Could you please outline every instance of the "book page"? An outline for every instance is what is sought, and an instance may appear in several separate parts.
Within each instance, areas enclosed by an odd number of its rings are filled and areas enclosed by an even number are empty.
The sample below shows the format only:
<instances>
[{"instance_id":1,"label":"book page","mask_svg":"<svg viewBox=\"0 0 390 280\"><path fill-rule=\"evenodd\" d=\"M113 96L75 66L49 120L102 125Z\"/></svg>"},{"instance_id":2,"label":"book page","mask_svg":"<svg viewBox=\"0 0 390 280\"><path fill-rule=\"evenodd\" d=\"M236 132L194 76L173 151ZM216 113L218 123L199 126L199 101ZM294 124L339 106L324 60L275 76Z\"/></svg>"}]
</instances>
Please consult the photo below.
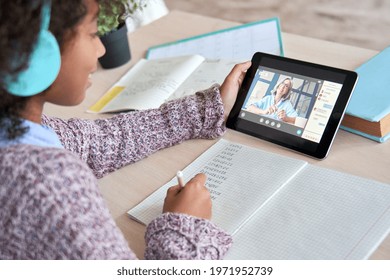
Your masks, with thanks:
<instances>
[{"instance_id":1,"label":"book page","mask_svg":"<svg viewBox=\"0 0 390 280\"><path fill-rule=\"evenodd\" d=\"M250 217L256 210L262 207L286 185L307 163L303 161L281 156L227 141L222 139L215 144L183 170L185 183L200 172L206 173L207 177L206 185L211 194L213 205L213 212L212 221L230 233L236 232ZM168 188L178 183L174 177L170 182L164 185L138 205L128 212L131 217L145 224L149 223L162 212L163 202Z\"/></svg>"},{"instance_id":2,"label":"book page","mask_svg":"<svg viewBox=\"0 0 390 280\"><path fill-rule=\"evenodd\" d=\"M216 83L221 85L226 77L230 72L236 63L236 62L218 59L212 60L207 58L186 80L168 99L171 100L179 98L185 96L193 94L200 90L206 89Z\"/></svg>"},{"instance_id":3,"label":"book page","mask_svg":"<svg viewBox=\"0 0 390 280\"><path fill-rule=\"evenodd\" d=\"M152 59L168 57L173 57L179 55L199 54L208 59L223 59L243 62L251 59L255 52L263 52L278 55L283 55L280 26L278 18L271 18L271 19L240 25L235 27L204 34L197 36L153 47L148 50L147 59Z\"/></svg>"},{"instance_id":4,"label":"book page","mask_svg":"<svg viewBox=\"0 0 390 280\"><path fill-rule=\"evenodd\" d=\"M367 259L389 232L390 226L390 186L370 180L314 166L309 165L301 172L266 205L252 217L251 221L247 223L233 237L234 243L226 259Z\"/></svg>"},{"instance_id":5,"label":"book page","mask_svg":"<svg viewBox=\"0 0 390 280\"><path fill-rule=\"evenodd\" d=\"M105 112L111 112L127 110L137 110L157 108L167 100L170 96L205 59L197 54L190 56L184 56L166 59L152 60L142 59L121 78L96 104L91 107L89 111L102 113Z\"/></svg>"}]
</instances>

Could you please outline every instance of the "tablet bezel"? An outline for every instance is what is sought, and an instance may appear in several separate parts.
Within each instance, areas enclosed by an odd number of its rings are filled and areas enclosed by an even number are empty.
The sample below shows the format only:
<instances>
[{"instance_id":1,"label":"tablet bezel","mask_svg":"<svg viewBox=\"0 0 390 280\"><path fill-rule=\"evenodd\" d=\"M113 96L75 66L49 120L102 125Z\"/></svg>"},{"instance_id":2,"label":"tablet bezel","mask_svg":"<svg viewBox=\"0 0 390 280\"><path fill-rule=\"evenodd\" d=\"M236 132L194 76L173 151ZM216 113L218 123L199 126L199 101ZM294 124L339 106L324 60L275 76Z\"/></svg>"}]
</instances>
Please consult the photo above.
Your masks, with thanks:
<instances>
[{"instance_id":1,"label":"tablet bezel","mask_svg":"<svg viewBox=\"0 0 390 280\"><path fill-rule=\"evenodd\" d=\"M252 58L252 65L248 70L241 86L235 103L230 113L226 124L228 128L248 134L291 149L318 159L322 159L327 156L336 134L356 83L357 79L357 73L355 72L332 67L263 53L257 52ZM272 127L258 124L238 117L248 94L253 80L258 68L262 66L307 77L334 82L342 83L342 87L319 143L314 142L276 129ZM344 82L340 82L343 78Z\"/></svg>"}]
</instances>

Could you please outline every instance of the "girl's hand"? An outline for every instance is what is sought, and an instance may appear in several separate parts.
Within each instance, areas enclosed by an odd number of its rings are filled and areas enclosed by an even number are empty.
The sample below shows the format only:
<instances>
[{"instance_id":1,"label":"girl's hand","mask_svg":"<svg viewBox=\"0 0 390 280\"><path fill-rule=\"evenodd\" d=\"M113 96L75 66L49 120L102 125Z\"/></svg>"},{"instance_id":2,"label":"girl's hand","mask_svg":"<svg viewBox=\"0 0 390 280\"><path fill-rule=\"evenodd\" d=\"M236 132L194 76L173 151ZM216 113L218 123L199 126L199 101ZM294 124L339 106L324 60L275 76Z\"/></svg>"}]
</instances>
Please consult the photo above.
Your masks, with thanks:
<instances>
[{"instance_id":1,"label":"girl's hand","mask_svg":"<svg viewBox=\"0 0 390 280\"><path fill-rule=\"evenodd\" d=\"M244 78L246 72L251 65L251 61L235 65L233 69L225 79L223 83L220 88L221 97L223 102L224 110L224 117L226 121L229 114L236 100L238 91L241 85Z\"/></svg>"},{"instance_id":2,"label":"girl's hand","mask_svg":"<svg viewBox=\"0 0 390 280\"><path fill-rule=\"evenodd\" d=\"M177 185L172 187L168 189L163 208L163 213L169 212L185 214L201 218L207 219L211 218L212 209L212 205L209 191L205 186L206 178L205 174L202 173L197 175L193 178L186 184L184 188Z\"/></svg>"}]
</instances>

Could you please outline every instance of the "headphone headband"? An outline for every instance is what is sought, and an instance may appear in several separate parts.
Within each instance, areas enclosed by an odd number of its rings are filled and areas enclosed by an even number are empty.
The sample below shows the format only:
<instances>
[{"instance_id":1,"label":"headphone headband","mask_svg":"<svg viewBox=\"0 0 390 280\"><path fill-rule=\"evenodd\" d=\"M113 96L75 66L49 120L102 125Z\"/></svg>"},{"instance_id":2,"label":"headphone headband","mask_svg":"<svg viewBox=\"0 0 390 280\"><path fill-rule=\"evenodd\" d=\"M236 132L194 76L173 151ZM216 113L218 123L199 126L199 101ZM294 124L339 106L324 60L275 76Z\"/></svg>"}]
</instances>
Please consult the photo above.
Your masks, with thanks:
<instances>
[{"instance_id":1,"label":"headphone headband","mask_svg":"<svg viewBox=\"0 0 390 280\"><path fill-rule=\"evenodd\" d=\"M7 90L13 95L25 97L37 94L48 88L54 81L59 73L61 62L61 58L60 49L56 39L48 29L49 28L51 7L51 1L44 1L41 12L41 29L38 35L37 41L29 58L27 69L26 69L19 73L15 80L7 84Z\"/></svg>"}]
</instances>

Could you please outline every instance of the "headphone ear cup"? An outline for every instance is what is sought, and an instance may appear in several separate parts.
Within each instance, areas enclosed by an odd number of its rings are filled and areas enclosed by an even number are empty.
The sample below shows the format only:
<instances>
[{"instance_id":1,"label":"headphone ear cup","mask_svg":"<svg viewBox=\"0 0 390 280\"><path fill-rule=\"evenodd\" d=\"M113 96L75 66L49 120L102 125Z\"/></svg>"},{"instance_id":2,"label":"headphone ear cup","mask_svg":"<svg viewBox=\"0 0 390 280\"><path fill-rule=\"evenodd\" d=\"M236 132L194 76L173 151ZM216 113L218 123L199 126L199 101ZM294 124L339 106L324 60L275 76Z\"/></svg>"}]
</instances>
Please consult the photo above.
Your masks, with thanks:
<instances>
[{"instance_id":1,"label":"headphone ear cup","mask_svg":"<svg viewBox=\"0 0 390 280\"><path fill-rule=\"evenodd\" d=\"M26 70L22 71L15 80L7 85L8 91L14 95L25 97L37 94L48 88L55 80L59 72L61 64L61 55L59 46L56 39L50 31L46 30L41 30L34 49L30 56L30 59Z\"/></svg>"}]
</instances>

